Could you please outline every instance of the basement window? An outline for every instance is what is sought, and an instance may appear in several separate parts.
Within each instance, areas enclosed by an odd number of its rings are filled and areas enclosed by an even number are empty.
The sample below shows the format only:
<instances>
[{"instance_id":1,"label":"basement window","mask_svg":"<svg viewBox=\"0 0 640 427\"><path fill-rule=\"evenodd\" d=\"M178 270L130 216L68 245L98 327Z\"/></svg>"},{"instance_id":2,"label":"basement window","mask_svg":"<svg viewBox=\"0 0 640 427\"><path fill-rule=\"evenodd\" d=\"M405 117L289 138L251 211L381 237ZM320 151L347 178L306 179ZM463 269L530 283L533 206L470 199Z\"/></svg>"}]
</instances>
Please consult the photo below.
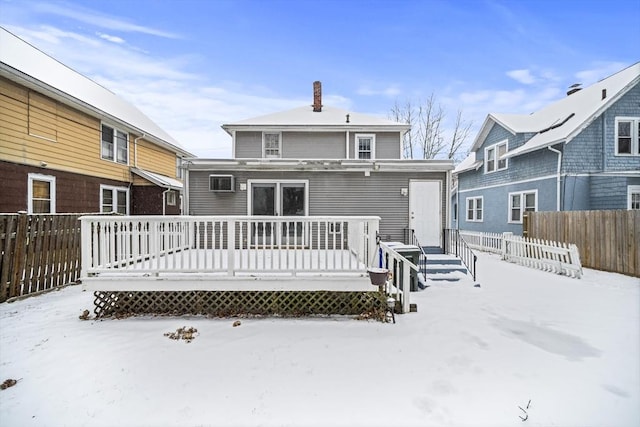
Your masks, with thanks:
<instances>
[{"instance_id":1,"label":"basement window","mask_svg":"<svg viewBox=\"0 0 640 427\"><path fill-rule=\"evenodd\" d=\"M209 190L213 192L233 192L235 187L234 184L234 177L231 175L209 175Z\"/></svg>"}]
</instances>

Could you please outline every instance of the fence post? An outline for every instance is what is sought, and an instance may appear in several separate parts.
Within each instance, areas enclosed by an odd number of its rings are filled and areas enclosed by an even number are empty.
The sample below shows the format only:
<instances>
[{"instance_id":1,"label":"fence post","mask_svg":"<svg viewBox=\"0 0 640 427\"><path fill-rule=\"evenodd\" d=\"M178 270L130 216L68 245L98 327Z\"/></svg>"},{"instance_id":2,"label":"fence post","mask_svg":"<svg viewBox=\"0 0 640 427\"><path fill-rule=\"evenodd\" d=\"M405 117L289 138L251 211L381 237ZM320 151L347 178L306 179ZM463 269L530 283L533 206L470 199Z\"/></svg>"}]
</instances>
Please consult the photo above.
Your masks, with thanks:
<instances>
[{"instance_id":1,"label":"fence post","mask_svg":"<svg viewBox=\"0 0 640 427\"><path fill-rule=\"evenodd\" d=\"M508 245L508 239L512 238L513 233L511 232L503 232L502 237L502 260L506 259L509 252Z\"/></svg>"},{"instance_id":2,"label":"fence post","mask_svg":"<svg viewBox=\"0 0 640 427\"><path fill-rule=\"evenodd\" d=\"M18 221L16 231L14 258L12 269L12 277L10 278L9 297L15 297L21 295L21 282L23 277L26 254L26 245L27 223L28 216L26 211L18 211Z\"/></svg>"},{"instance_id":3,"label":"fence post","mask_svg":"<svg viewBox=\"0 0 640 427\"><path fill-rule=\"evenodd\" d=\"M529 222L530 218L529 216L529 212L524 212L523 216L523 220L522 227L523 227L522 234L525 238L529 236Z\"/></svg>"}]
</instances>

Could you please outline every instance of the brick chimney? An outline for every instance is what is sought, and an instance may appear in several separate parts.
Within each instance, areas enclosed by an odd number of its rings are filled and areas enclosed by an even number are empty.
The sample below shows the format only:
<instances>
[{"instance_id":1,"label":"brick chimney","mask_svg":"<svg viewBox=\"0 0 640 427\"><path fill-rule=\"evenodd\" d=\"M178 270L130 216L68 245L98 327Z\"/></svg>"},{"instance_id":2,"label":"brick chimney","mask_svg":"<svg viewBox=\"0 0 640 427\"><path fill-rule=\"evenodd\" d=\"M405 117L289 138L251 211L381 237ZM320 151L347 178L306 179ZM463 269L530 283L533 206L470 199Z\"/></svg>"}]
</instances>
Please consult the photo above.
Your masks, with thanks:
<instances>
[{"instance_id":1,"label":"brick chimney","mask_svg":"<svg viewBox=\"0 0 640 427\"><path fill-rule=\"evenodd\" d=\"M322 110L322 99L321 82L316 80L313 84L313 111L316 112L321 112Z\"/></svg>"}]
</instances>

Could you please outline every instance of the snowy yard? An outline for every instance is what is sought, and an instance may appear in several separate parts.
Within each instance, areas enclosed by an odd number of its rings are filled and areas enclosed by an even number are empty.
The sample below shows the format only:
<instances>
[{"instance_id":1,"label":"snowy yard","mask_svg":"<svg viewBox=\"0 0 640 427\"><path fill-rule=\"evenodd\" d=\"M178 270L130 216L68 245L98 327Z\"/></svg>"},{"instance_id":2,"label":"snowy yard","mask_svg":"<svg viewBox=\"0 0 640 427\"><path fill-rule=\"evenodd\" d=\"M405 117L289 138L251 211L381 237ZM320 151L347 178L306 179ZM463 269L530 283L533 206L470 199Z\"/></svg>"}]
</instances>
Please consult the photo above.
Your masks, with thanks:
<instances>
[{"instance_id":1,"label":"snowy yard","mask_svg":"<svg viewBox=\"0 0 640 427\"><path fill-rule=\"evenodd\" d=\"M82 321L78 317L84 309L92 309L93 296L78 286L0 306L0 382L10 378L19 380L15 386L0 391L0 426L13 426L450 426L640 426L640 279L588 270L580 281L503 262L496 256L480 253L478 263L480 289L471 283L437 284L411 296L420 311L398 316L396 325L337 317L289 319L269 318L241 319L241 326L233 327L234 319L209 319L201 317L160 318L140 317L120 320ZM185 325L199 330L192 342L170 340L165 334Z\"/></svg>"}]
</instances>

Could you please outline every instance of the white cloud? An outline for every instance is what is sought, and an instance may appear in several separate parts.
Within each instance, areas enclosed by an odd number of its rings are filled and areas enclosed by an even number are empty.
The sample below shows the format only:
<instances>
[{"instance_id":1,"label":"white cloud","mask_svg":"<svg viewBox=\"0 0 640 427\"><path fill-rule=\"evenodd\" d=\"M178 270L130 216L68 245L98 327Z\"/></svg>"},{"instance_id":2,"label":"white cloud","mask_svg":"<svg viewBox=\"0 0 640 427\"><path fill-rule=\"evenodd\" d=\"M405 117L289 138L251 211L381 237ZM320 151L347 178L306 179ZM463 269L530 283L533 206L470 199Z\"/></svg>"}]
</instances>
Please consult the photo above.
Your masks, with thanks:
<instances>
[{"instance_id":1,"label":"white cloud","mask_svg":"<svg viewBox=\"0 0 640 427\"><path fill-rule=\"evenodd\" d=\"M575 73L576 83L581 83L584 87L590 85L619 71L630 65L619 62L597 62L589 69L578 71L580 72Z\"/></svg>"},{"instance_id":2,"label":"white cloud","mask_svg":"<svg viewBox=\"0 0 640 427\"><path fill-rule=\"evenodd\" d=\"M96 34L101 38L108 41L119 44L121 44L125 43L124 39L121 38L117 36L113 36L108 34L97 32Z\"/></svg>"},{"instance_id":3,"label":"white cloud","mask_svg":"<svg viewBox=\"0 0 640 427\"><path fill-rule=\"evenodd\" d=\"M532 75L530 70L526 69L521 69L517 70L512 70L507 72L506 75L520 83L527 85L530 85L537 82L537 78Z\"/></svg>"},{"instance_id":4,"label":"white cloud","mask_svg":"<svg viewBox=\"0 0 640 427\"><path fill-rule=\"evenodd\" d=\"M385 96L390 98L395 97L401 94L402 92L397 85L393 84L395 85L391 85L379 89L375 89L370 86L362 86L355 92L359 95L366 96Z\"/></svg>"},{"instance_id":5,"label":"white cloud","mask_svg":"<svg viewBox=\"0 0 640 427\"><path fill-rule=\"evenodd\" d=\"M44 2L35 4L33 10L37 13L45 13L70 18L84 23L93 25L113 31L132 32L146 34L166 38L181 38L176 34L140 25L135 24L113 17L98 13L94 11L84 10L75 5L71 8L65 7L63 5L49 2Z\"/></svg>"}]
</instances>

